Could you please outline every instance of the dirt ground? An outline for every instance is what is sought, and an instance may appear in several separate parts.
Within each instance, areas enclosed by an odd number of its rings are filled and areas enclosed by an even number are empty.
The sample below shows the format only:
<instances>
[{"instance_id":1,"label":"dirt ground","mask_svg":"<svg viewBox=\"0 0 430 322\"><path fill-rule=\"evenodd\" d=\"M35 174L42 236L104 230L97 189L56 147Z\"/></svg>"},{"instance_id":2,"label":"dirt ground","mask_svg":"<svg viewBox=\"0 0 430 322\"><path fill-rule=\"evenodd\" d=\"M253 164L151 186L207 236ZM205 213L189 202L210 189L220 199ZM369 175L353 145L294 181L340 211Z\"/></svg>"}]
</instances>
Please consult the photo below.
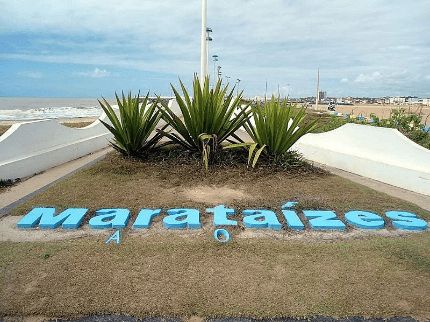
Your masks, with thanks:
<instances>
[{"instance_id":1,"label":"dirt ground","mask_svg":"<svg viewBox=\"0 0 430 322\"><path fill-rule=\"evenodd\" d=\"M394 209L410 211L429 221L430 213L412 204L384 194L308 165L300 166L284 172L278 167L261 167L251 170L246 167L246 155L236 155L233 159L240 162L234 166L227 166L229 158L207 172L202 165L189 158L170 159L162 153L157 154L156 159L143 162L123 158L111 152L105 159L45 190L0 219L0 317L6 316L6 321L34 316L54 318L69 318L95 314L125 314L140 318L153 316L206 317L269 317L356 316L377 317L412 316L423 321L429 318L430 282L429 259L430 240L428 232L412 233L394 228L387 219L386 228L378 231L367 231L348 226L346 231L312 231L301 213L301 209L333 209L342 220L346 210L361 209L380 213ZM30 229L18 230L15 223L35 206L55 207L60 211L68 207L88 207L89 211L82 227L75 231ZM299 200L298 213L306 227L304 231L297 232L286 229L280 231L248 229L243 226L242 209L269 209L275 211L284 225L280 208L286 201ZM181 207L199 209L201 216L202 229L169 230L163 227L163 215L155 217L150 229L133 230L131 226L140 208L160 208L164 210ZM88 222L100 208L126 208L131 210L130 223L122 231L120 244L105 242L116 230L99 231L88 228ZM218 243L213 237L212 215L204 210L222 203L236 211L232 218L240 224L236 227L225 227L233 238L227 243Z\"/></svg>"}]
</instances>

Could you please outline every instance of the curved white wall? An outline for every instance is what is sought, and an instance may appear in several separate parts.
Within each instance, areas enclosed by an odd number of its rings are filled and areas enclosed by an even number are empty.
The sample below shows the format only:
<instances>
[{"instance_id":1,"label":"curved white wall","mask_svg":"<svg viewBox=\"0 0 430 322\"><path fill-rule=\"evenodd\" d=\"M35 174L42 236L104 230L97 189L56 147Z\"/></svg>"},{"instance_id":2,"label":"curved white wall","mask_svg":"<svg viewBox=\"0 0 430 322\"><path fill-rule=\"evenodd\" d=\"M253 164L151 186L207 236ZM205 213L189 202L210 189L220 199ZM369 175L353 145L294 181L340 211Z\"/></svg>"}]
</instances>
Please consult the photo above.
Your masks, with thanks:
<instances>
[{"instance_id":1,"label":"curved white wall","mask_svg":"<svg viewBox=\"0 0 430 322\"><path fill-rule=\"evenodd\" d=\"M88 126L83 128L69 128L64 126L53 120L43 120L13 124L10 129L0 137L0 180L21 178L41 172L53 167L78 158L93 152L107 147L113 136L98 119ZM168 105L176 115L182 114L176 100L170 100ZM104 112L99 119L111 123ZM158 128L162 127L166 122L160 121ZM118 106L112 106L119 114Z\"/></svg>"},{"instance_id":2,"label":"curved white wall","mask_svg":"<svg viewBox=\"0 0 430 322\"><path fill-rule=\"evenodd\" d=\"M328 132L316 134L308 134L302 137L292 148L301 153L306 159L324 164L399 187L430 196L430 151L420 146L407 138L398 131L394 129L348 123L337 129Z\"/></svg>"},{"instance_id":3,"label":"curved white wall","mask_svg":"<svg viewBox=\"0 0 430 322\"><path fill-rule=\"evenodd\" d=\"M12 179L26 177L83 156L108 146L109 140L113 137L108 130L97 120L87 127L78 129L66 127L53 120L46 120L13 124L9 130L0 137L0 179Z\"/></svg>"}]
</instances>

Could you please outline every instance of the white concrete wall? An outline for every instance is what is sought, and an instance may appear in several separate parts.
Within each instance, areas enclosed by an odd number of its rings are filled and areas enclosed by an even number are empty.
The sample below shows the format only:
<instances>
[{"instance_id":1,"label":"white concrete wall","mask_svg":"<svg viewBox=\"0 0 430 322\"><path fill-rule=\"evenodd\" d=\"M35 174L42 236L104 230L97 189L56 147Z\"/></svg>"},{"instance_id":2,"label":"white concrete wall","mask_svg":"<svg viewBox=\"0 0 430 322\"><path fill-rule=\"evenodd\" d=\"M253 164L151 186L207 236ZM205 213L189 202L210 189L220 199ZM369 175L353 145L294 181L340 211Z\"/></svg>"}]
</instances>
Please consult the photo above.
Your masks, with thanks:
<instances>
[{"instance_id":1,"label":"white concrete wall","mask_svg":"<svg viewBox=\"0 0 430 322\"><path fill-rule=\"evenodd\" d=\"M98 119L88 126L83 128L69 128L64 126L53 120L43 120L13 124L10 129L0 137L0 180L21 178L41 172L53 167L78 158L108 146L113 137L112 135ZM181 115L180 109L176 100L170 100L168 105L176 114ZM111 123L104 112L99 119ZM159 128L163 126L165 122L161 120L158 127ZM116 110L118 115L118 106L111 106Z\"/></svg>"},{"instance_id":2,"label":"white concrete wall","mask_svg":"<svg viewBox=\"0 0 430 322\"><path fill-rule=\"evenodd\" d=\"M292 148L301 153L306 159L324 164L412 191L430 196L430 151L420 146L407 138L395 129L383 128L349 123L335 130L318 134L308 134L302 137Z\"/></svg>"},{"instance_id":3,"label":"white concrete wall","mask_svg":"<svg viewBox=\"0 0 430 322\"><path fill-rule=\"evenodd\" d=\"M83 156L106 147L107 147L112 136L108 130L97 120L85 128L68 128L53 120L43 120L13 124L9 130L0 137L0 179L12 179L26 177Z\"/></svg>"}]
</instances>

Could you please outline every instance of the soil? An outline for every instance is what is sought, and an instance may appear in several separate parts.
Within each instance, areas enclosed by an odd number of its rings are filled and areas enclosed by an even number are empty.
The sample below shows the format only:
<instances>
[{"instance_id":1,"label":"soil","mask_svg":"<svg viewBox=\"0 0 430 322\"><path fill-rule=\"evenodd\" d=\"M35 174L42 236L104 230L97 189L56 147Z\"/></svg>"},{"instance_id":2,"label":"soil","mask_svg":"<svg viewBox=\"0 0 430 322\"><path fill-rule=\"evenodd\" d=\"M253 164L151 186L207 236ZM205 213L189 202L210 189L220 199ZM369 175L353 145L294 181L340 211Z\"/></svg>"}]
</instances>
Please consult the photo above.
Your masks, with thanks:
<instances>
[{"instance_id":1,"label":"soil","mask_svg":"<svg viewBox=\"0 0 430 322\"><path fill-rule=\"evenodd\" d=\"M412 211L428 221L430 216L426 211L412 204L351 182L296 159L268 166L263 161L258 168L252 170L246 167L247 155L239 153L231 159L227 156L214 160L208 171L202 166L199 155L186 155L176 150L167 150L143 161L122 158L115 153L108 154L105 159L47 189L13 210L11 214L0 219L0 316L6 321L38 321L30 317L69 318L98 314L124 314L137 317L194 317L193 321L202 321L204 317L274 317L351 316L364 315L368 317L412 316L423 321L429 317L428 232L412 233L393 228L388 221L386 228L376 231L367 231L348 226L346 232L312 231L300 213L300 209L333 209L341 219L345 211L352 209L364 209L383 214L385 210L402 209ZM15 223L35 206L56 207L59 212L67 207L88 207L89 211L82 227L76 230L18 230ZM243 228L242 209L272 209L281 221L280 208L286 201L298 200L297 212L306 226L305 231L295 232L285 229L280 231ZM150 229L132 230L131 226L140 208L160 208L167 209L181 207L199 209L203 229L170 230L163 227L161 215L155 217ZM116 230L89 230L88 221L100 208L129 208L132 214L127 228L121 231L121 244L104 243ZM236 209L237 227L227 227L232 239L227 243L216 242L213 237L212 214L206 212L206 208L221 204ZM387 236L397 238L377 238Z\"/></svg>"}]
</instances>

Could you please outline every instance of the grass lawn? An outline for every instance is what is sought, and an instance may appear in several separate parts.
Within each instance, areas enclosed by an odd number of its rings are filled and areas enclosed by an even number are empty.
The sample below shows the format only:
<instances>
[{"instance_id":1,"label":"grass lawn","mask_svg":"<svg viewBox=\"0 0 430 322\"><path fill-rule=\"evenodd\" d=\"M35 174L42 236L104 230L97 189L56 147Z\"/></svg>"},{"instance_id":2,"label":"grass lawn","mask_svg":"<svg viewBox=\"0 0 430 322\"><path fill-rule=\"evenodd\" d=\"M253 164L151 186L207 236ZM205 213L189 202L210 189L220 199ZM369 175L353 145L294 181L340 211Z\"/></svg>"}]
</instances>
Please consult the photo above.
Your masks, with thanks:
<instances>
[{"instance_id":1,"label":"grass lawn","mask_svg":"<svg viewBox=\"0 0 430 322\"><path fill-rule=\"evenodd\" d=\"M299 214L306 227L305 232L295 232L285 229L273 236L266 230L267 238L244 238L244 232L256 231L242 226L242 209L264 208L275 210L281 222L280 206L287 201L299 200L298 209L333 209L341 220L347 210L358 209L372 211L382 216L389 210L403 210L412 212L430 222L430 213L417 206L306 165L286 171L276 167L259 167L251 171L243 164L212 166L208 173L197 160L184 157L168 158L175 150L166 150L147 162L124 159L112 152L105 159L57 184L14 209L9 215L23 215L36 206L56 207L60 211L68 207L85 207L90 208L85 224L99 208L129 208L132 213L131 224L140 208L194 208L200 210L203 229L196 234L160 233L156 230L134 231L130 227L123 230L120 245L103 243L115 230L107 231L104 237L86 237L72 240L33 242L0 242L0 316L21 316L38 315L67 318L99 313L126 314L138 317L151 316L186 316L309 317L320 315L341 317L358 315L368 317L410 316L423 320L430 319L430 235L428 231L393 237L367 236L326 241L309 238L310 229L303 215ZM240 222L237 228L226 227L233 238L227 244L216 242L212 236L211 215L205 209L221 203L237 211L233 218ZM396 232L390 221L386 220L386 232ZM348 226L343 235L347 236L358 229ZM154 226L160 225L163 215L154 218ZM303 237L303 241L287 240L290 236Z\"/></svg>"}]
</instances>

